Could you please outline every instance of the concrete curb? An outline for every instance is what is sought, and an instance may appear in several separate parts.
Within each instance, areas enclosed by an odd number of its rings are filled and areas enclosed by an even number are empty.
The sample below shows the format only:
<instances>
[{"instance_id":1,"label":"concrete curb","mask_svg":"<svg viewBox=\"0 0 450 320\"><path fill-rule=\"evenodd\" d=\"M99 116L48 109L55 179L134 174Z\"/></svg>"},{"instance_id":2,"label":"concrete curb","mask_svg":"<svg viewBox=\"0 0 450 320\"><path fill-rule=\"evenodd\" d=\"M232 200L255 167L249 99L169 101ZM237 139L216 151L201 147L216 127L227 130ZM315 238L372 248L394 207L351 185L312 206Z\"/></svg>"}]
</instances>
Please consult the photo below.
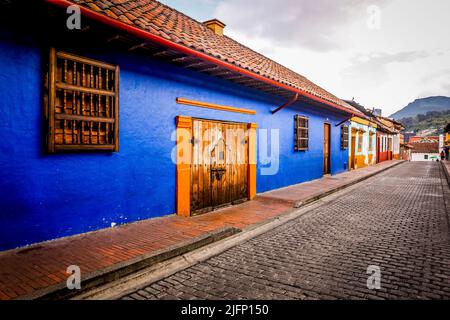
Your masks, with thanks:
<instances>
[{"instance_id":1,"label":"concrete curb","mask_svg":"<svg viewBox=\"0 0 450 320\"><path fill-rule=\"evenodd\" d=\"M351 181L335 188L327 191L318 193L305 199L300 201L292 200L288 200L280 199L275 197L273 198L269 196L260 196L259 199L264 199L283 203L287 203L291 204L295 208L300 208L310 203L332 194L339 191L349 187L353 185L368 179L376 175L392 168L405 162L406 161L398 161L389 166L359 178Z\"/></svg>"},{"instance_id":2,"label":"concrete curb","mask_svg":"<svg viewBox=\"0 0 450 320\"><path fill-rule=\"evenodd\" d=\"M403 163L399 162L367 176L349 183L344 187L337 188L323 196L302 204L301 208L292 208L287 210L279 216L270 219L248 227L243 230L239 233L210 244L206 246L186 253L175 258L158 263L133 275L130 275L101 287L96 288L90 292L76 296L75 299L93 299L97 300L110 299L117 299L127 294L138 290L146 286L150 283L155 282L210 258L219 254L233 247L271 230L308 213L315 208L323 204L339 198L342 192L350 191L354 185L360 182ZM320 199L326 196L330 196L330 199Z\"/></svg>"},{"instance_id":3,"label":"concrete curb","mask_svg":"<svg viewBox=\"0 0 450 320\"><path fill-rule=\"evenodd\" d=\"M133 259L118 263L110 267L106 268L89 273L85 278L81 269L82 276L82 290L70 290L66 287L66 283L61 283L36 291L29 295L18 298L18 300L31 300L35 299L46 300L52 300L67 299L96 287L118 279L163 261L176 257L231 236L242 231L242 230L232 227L224 227L191 239L182 243L178 244L143 255Z\"/></svg>"},{"instance_id":4,"label":"concrete curb","mask_svg":"<svg viewBox=\"0 0 450 320\"><path fill-rule=\"evenodd\" d=\"M444 176L442 179L442 188L444 196L444 203L446 208L447 216L447 222L449 230L450 228L450 174L449 170L445 164L441 160L442 175Z\"/></svg>"},{"instance_id":5,"label":"concrete curb","mask_svg":"<svg viewBox=\"0 0 450 320\"><path fill-rule=\"evenodd\" d=\"M166 274L168 270L174 269L173 264L177 265L174 272L181 270L203 260L205 256L210 257L224 251L222 243L227 240L226 248L230 248L238 244L270 230L299 216L297 209L304 207L310 209L320 199L340 191L403 163L403 160L387 167L325 192L310 197L300 202L295 202L292 209L287 210L279 216L270 219L248 227L240 237L235 235L243 231L234 227L221 228L179 244L131 259L91 273L82 279L82 290L68 290L65 282L39 290L29 295L20 297L19 300L30 300L35 299L50 300L67 299L75 297L78 299L89 298L97 288L130 276L135 279L133 275L145 269L147 275L151 270L153 279L161 274ZM214 249L206 248L202 250L205 246L219 242L219 246ZM158 268L163 268L159 273Z\"/></svg>"},{"instance_id":6,"label":"concrete curb","mask_svg":"<svg viewBox=\"0 0 450 320\"><path fill-rule=\"evenodd\" d=\"M309 212L316 207L320 206L322 203L318 201L299 209L289 209L281 215L264 222L257 225L253 225L242 232L195 250L189 252L169 260L154 265L138 273L118 280L103 287L96 288L90 292L75 297L76 300L115 300L125 295L138 290L148 285L148 283L152 283L206 260L253 238L269 231Z\"/></svg>"}]
</instances>

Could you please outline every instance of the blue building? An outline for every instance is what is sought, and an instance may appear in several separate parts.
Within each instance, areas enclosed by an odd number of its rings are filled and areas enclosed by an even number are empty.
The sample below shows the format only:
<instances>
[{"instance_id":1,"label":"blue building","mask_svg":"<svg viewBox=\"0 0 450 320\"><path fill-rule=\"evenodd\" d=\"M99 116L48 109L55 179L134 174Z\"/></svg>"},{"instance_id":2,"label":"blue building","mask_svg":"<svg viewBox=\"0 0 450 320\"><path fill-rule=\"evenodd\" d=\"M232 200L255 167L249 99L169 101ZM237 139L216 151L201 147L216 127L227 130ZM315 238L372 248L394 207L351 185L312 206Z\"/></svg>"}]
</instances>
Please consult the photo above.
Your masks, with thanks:
<instances>
[{"instance_id":1,"label":"blue building","mask_svg":"<svg viewBox=\"0 0 450 320\"><path fill-rule=\"evenodd\" d=\"M1 2L0 47L0 251L11 248L168 214L188 216L250 199L258 193L338 173L348 169L348 150L341 138L348 130L346 121L360 112L298 74L247 48L223 34L224 24L216 20L200 23L155 1L88 1L52 1L35 1L25 6L22 1ZM81 14L81 28L77 28L77 9Z\"/></svg>"}]
</instances>

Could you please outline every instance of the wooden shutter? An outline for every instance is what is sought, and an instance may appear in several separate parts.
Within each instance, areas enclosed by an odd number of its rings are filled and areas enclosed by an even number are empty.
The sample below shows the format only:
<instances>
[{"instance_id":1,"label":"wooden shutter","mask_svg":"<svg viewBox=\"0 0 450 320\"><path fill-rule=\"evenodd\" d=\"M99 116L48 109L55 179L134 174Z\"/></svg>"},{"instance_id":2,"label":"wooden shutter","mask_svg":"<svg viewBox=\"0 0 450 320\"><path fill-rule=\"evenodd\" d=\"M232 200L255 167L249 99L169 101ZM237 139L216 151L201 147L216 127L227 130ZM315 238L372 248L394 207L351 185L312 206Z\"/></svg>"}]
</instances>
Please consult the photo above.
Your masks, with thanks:
<instances>
[{"instance_id":1,"label":"wooden shutter","mask_svg":"<svg viewBox=\"0 0 450 320\"><path fill-rule=\"evenodd\" d=\"M294 150L297 151L304 151L308 150L309 146L309 119L306 117L297 115L294 117L295 127L295 145Z\"/></svg>"},{"instance_id":2,"label":"wooden shutter","mask_svg":"<svg viewBox=\"0 0 450 320\"><path fill-rule=\"evenodd\" d=\"M349 141L349 127L345 125L341 126L341 149L345 150L348 149Z\"/></svg>"},{"instance_id":3,"label":"wooden shutter","mask_svg":"<svg viewBox=\"0 0 450 320\"><path fill-rule=\"evenodd\" d=\"M94 60L59 51L52 48L50 52L48 83L48 108L47 117L48 123L47 148L50 153L61 151L76 150L88 150L119 151L119 67Z\"/></svg>"}]
</instances>

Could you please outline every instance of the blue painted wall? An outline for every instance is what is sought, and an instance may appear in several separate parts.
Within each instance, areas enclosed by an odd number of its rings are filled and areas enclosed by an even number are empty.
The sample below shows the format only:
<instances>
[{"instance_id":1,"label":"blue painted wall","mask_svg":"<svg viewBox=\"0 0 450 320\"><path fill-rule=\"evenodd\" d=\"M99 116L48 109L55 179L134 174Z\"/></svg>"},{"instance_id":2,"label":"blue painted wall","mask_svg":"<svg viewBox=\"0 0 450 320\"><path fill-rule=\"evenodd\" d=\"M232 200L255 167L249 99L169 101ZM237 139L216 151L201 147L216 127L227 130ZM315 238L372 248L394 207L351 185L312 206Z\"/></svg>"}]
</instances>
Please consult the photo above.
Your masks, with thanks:
<instances>
[{"instance_id":1,"label":"blue painted wall","mask_svg":"<svg viewBox=\"0 0 450 320\"><path fill-rule=\"evenodd\" d=\"M244 122L257 122L260 128L280 130L280 155L279 170L276 175L261 175L262 165L258 162L257 191L261 192L321 177L323 170L323 123L328 120L332 125L332 174L343 171L349 155L340 149L340 128L333 125L345 119L344 115L300 103L271 116L270 109L283 104L285 100L210 77L162 63L145 57L125 55L119 52L104 52L100 49L92 49L82 54L121 65L120 104L120 153L84 153L47 155L43 150L44 130L42 96L42 53L47 54L34 40L20 38L4 32L0 35L0 98L0 218L0 250L108 227L114 222L119 224L175 213L175 166L170 159L174 144L170 137L175 129L175 119L177 115ZM296 113L310 117L310 149L305 152L294 152L293 117ZM205 109L175 104L176 96L257 110L257 116Z\"/></svg>"}]
</instances>

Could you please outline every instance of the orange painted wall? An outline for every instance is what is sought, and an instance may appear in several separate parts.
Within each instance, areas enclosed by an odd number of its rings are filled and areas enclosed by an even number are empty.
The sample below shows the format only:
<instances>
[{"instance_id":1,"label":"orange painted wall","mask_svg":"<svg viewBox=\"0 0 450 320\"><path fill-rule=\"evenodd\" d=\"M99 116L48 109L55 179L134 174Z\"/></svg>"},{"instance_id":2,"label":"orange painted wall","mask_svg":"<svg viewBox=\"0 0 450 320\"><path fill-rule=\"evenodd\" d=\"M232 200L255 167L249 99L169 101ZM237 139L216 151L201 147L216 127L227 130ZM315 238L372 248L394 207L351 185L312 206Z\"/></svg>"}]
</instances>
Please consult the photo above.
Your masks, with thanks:
<instances>
[{"instance_id":1,"label":"orange painted wall","mask_svg":"<svg viewBox=\"0 0 450 320\"><path fill-rule=\"evenodd\" d=\"M355 159L356 168L362 168L367 166L367 164L365 164L365 156L363 155L357 155L356 154Z\"/></svg>"}]
</instances>

